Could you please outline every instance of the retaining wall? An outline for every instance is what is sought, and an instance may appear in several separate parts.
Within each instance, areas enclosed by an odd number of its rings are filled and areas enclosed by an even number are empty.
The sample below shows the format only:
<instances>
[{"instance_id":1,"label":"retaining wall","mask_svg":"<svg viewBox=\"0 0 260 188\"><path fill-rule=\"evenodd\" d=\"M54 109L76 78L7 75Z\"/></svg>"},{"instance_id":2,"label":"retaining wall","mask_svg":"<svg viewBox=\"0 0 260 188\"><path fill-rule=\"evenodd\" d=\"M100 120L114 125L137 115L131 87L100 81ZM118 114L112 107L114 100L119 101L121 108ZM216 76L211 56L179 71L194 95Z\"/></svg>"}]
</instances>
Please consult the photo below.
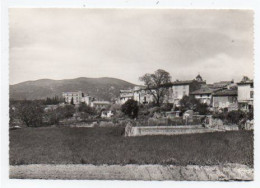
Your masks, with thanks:
<instances>
[{"instance_id":1,"label":"retaining wall","mask_svg":"<svg viewBox=\"0 0 260 188\"><path fill-rule=\"evenodd\" d=\"M126 136L136 136L155 135L177 135L188 134L205 133L209 132L224 131L222 130L218 130L209 128L205 128L200 125L195 125L191 126L153 126L149 127L145 126L141 127L133 127L126 129Z\"/></svg>"}]
</instances>

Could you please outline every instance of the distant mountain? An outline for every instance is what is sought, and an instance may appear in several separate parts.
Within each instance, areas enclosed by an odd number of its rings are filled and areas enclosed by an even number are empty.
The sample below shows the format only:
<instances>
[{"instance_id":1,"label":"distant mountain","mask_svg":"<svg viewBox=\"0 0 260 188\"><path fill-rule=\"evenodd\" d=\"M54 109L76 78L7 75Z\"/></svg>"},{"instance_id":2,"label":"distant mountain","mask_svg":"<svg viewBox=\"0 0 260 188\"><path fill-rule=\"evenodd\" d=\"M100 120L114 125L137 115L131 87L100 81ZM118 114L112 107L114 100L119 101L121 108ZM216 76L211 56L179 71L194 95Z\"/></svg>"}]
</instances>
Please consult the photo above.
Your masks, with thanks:
<instances>
[{"instance_id":1,"label":"distant mountain","mask_svg":"<svg viewBox=\"0 0 260 188\"><path fill-rule=\"evenodd\" d=\"M44 99L47 97L61 96L62 92L71 91L81 91L100 100L110 100L115 98L119 96L120 89L126 89L134 87L135 85L131 83L119 79L106 77L98 78L89 78L81 77L74 79L55 80L47 79L42 79L34 81L29 81L23 82L18 84L10 85L10 99L19 100L25 99L29 100L36 99Z\"/></svg>"}]
</instances>

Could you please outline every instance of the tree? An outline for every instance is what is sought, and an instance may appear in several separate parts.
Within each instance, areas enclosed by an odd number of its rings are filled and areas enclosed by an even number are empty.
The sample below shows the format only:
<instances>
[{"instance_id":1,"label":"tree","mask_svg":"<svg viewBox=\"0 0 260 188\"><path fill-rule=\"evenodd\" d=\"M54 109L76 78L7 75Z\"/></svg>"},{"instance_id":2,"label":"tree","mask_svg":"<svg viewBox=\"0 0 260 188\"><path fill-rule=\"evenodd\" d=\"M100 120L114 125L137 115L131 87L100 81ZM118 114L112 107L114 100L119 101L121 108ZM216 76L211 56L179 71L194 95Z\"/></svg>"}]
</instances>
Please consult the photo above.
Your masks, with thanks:
<instances>
[{"instance_id":1,"label":"tree","mask_svg":"<svg viewBox=\"0 0 260 188\"><path fill-rule=\"evenodd\" d=\"M70 103L72 105L74 105L74 98L72 96Z\"/></svg>"},{"instance_id":2,"label":"tree","mask_svg":"<svg viewBox=\"0 0 260 188\"><path fill-rule=\"evenodd\" d=\"M20 120L27 126L30 127L34 127L41 126L43 121L43 116L44 112L43 107L39 102L35 101L30 101L24 100L26 101L21 101L17 106L17 115Z\"/></svg>"},{"instance_id":3,"label":"tree","mask_svg":"<svg viewBox=\"0 0 260 188\"><path fill-rule=\"evenodd\" d=\"M184 112L187 110L196 110L196 109L200 102L192 96L187 96L185 95L180 101L180 109L183 113Z\"/></svg>"},{"instance_id":4,"label":"tree","mask_svg":"<svg viewBox=\"0 0 260 188\"><path fill-rule=\"evenodd\" d=\"M169 95L169 91L167 87L167 84L170 84L171 80L171 77L169 73L164 70L160 69L159 69L152 74L150 74L148 73L138 79L140 79L140 81L144 82L144 86L145 85L148 92L148 94L152 95L155 102L157 106L160 106L163 102L165 98Z\"/></svg>"},{"instance_id":5,"label":"tree","mask_svg":"<svg viewBox=\"0 0 260 188\"><path fill-rule=\"evenodd\" d=\"M121 111L125 114L129 116L131 118L136 118L138 115L138 111L139 109L137 101L133 100L134 99L130 99L124 103L121 107Z\"/></svg>"}]
</instances>

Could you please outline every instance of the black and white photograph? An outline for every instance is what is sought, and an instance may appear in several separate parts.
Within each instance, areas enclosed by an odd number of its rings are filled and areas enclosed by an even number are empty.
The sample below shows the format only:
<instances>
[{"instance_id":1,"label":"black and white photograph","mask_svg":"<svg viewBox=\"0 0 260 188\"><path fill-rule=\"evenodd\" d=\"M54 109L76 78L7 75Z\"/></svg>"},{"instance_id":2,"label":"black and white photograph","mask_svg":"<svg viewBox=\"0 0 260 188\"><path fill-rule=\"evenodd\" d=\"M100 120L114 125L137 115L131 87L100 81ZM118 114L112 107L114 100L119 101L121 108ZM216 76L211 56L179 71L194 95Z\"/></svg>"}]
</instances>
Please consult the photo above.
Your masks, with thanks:
<instances>
[{"instance_id":1,"label":"black and white photograph","mask_svg":"<svg viewBox=\"0 0 260 188\"><path fill-rule=\"evenodd\" d=\"M254 11L249 9L194 9L104 8L9 8L9 165L9 179L77 180L171 181L254 181Z\"/></svg>"}]
</instances>

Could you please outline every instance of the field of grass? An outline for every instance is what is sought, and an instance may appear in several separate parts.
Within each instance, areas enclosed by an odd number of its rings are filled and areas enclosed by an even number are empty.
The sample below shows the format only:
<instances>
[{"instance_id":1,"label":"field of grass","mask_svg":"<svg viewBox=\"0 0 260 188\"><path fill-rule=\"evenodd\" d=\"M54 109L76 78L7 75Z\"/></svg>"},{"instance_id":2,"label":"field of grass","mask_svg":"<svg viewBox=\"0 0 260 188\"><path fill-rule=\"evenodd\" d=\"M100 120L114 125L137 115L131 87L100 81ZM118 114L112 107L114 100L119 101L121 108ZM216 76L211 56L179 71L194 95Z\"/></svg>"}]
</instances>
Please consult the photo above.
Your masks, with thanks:
<instances>
[{"instance_id":1,"label":"field of grass","mask_svg":"<svg viewBox=\"0 0 260 188\"><path fill-rule=\"evenodd\" d=\"M222 132L188 135L162 136L123 137L123 128L114 127L104 128L48 128L44 128L27 128L10 131L10 165L31 164L94 164L98 165L103 164L167 164L185 165L189 164L208 165L227 163L238 163L253 166L253 131L247 131Z\"/></svg>"}]
</instances>

